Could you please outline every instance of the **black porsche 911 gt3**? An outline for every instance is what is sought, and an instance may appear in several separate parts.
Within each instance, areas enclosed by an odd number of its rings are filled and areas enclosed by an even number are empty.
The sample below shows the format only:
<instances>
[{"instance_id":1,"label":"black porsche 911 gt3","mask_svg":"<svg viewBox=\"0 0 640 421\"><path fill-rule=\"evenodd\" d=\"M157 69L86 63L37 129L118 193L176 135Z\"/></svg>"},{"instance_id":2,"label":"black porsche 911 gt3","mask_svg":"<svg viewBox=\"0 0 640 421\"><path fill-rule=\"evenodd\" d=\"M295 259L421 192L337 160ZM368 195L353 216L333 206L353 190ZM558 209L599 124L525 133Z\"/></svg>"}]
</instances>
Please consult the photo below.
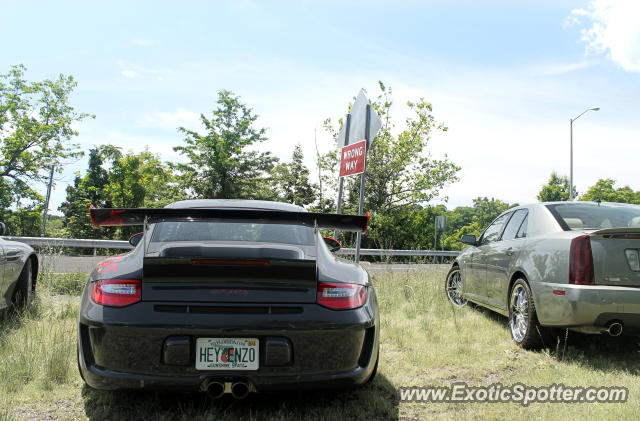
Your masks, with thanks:
<instances>
[{"instance_id":1,"label":"black porsche 911 gt3","mask_svg":"<svg viewBox=\"0 0 640 421\"><path fill-rule=\"evenodd\" d=\"M273 202L238 200L192 200L173 203L164 209L90 209L94 226L143 225L145 231L129 240L136 246L131 252L110 258L99 264L90 275L82 296L78 328L78 362L81 375L88 385L98 389L143 388L205 391L217 399L227 392L241 399L250 393L291 389L343 387L364 384L376 375L379 344L379 318L375 290L366 271L356 264L335 258L324 241L336 246L338 242L320 236L319 228L366 231L369 216L310 213L297 206Z\"/></svg>"}]
</instances>

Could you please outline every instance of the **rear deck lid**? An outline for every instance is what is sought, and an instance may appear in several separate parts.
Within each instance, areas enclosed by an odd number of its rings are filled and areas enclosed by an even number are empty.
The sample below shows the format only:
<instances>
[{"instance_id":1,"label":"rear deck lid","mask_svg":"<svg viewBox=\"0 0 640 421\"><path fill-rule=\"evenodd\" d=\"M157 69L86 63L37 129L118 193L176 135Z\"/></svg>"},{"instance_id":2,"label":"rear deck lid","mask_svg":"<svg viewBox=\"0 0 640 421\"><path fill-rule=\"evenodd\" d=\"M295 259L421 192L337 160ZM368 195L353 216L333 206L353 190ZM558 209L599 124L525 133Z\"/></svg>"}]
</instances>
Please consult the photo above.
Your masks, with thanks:
<instances>
[{"instance_id":1,"label":"rear deck lid","mask_svg":"<svg viewBox=\"0 0 640 421\"><path fill-rule=\"evenodd\" d=\"M167 302L221 302L264 303L315 303L317 287L316 262L312 247L272 244L241 243L235 245L210 243L206 244L182 244L162 244L157 255L144 257L142 301Z\"/></svg>"},{"instance_id":2,"label":"rear deck lid","mask_svg":"<svg viewBox=\"0 0 640 421\"><path fill-rule=\"evenodd\" d=\"M629 227L625 228L611 228L601 229L590 233L595 275L595 283L603 285L632 286L640 286L640 227Z\"/></svg>"}]
</instances>

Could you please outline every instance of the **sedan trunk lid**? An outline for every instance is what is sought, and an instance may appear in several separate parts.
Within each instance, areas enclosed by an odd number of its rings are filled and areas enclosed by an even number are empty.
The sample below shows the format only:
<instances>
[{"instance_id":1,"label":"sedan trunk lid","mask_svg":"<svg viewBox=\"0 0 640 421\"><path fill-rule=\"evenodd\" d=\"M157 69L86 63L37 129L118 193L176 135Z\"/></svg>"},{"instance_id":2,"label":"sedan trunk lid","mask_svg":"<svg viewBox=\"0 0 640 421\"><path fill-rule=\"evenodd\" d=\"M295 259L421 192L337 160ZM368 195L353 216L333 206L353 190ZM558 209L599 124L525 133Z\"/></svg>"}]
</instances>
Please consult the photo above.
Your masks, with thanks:
<instances>
[{"instance_id":1,"label":"sedan trunk lid","mask_svg":"<svg viewBox=\"0 0 640 421\"><path fill-rule=\"evenodd\" d=\"M621 228L607 228L594 231L589 233L591 242L594 266L595 283L602 285L633 286L640 286L640 227L623 227Z\"/></svg>"}]
</instances>

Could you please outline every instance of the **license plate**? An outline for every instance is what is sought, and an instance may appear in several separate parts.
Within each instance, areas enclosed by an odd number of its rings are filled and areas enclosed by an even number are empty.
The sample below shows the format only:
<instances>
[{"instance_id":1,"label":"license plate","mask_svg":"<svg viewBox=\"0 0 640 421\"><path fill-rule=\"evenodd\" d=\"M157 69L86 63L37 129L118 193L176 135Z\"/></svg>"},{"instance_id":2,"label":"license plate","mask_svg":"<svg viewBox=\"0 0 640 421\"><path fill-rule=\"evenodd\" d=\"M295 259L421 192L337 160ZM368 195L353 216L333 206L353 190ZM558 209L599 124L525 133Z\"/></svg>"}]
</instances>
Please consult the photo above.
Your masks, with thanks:
<instances>
[{"instance_id":1,"label":"license plate","mask_svg":"<svg viewBox=\"0 0 640 421\"><path fill-rule=\"evenodd\" d=\"M196 369L201 370L257 370L259 367L259 340L252 338L198 338L196 342Z\"/></svg>"}]
</instances>

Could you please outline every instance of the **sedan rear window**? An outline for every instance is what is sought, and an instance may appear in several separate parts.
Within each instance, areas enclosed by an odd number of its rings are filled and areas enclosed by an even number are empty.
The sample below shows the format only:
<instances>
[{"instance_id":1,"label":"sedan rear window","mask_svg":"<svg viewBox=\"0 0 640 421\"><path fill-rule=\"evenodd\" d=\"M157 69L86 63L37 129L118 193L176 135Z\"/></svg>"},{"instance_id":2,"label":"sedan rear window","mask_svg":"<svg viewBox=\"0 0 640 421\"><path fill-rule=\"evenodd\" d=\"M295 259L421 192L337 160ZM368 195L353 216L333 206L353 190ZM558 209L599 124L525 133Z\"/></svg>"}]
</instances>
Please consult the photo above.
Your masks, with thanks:
<instances>
[{"instance_id":1,"label":"sedan rear window","mask_svg":"<svg viewBox=\"0 0 640 421\"><path fill-rule=\"evenodd\" d=\"M553 204L547 206L561 226L565 230L596 229L600 229L618 227L640 227L640 206L635 205L615 204L579 203Z\"/></svg>"},{"instance_id":2,"label":"sedan rear window","mask_svg":"<svg viewBox=\"0 0 640 421\"><path fill-rule=\"evenodd\" d=\"M279 243L301 245L314 245L313 231L310 227L295 225L225 222L208 222L198 221L196 222L163 222L156 225L152 238L152 242L195 241L235 241Z\"/></svg>"}]
</instances>

